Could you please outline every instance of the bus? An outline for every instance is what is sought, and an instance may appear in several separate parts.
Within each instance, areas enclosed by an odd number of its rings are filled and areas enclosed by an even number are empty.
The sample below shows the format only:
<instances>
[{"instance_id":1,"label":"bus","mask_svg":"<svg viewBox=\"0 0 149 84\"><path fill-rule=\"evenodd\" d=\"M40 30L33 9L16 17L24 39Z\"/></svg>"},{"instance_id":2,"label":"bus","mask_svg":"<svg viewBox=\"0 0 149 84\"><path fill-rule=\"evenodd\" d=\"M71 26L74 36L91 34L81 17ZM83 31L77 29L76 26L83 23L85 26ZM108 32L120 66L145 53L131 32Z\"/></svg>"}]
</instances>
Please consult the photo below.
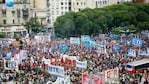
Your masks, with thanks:
<instances>
[{"instance_id":1,"label":"bus","mask_svg":"<svg viewBox=\"0 0 149 84\"><path fill-rule=\"evenodd\" d=\"M126 64L126 71L130 73L141 72L142 72L147 69L149 68L149 59L141 59L143 60L134 61Z\"/></svg>"}]
</instances>

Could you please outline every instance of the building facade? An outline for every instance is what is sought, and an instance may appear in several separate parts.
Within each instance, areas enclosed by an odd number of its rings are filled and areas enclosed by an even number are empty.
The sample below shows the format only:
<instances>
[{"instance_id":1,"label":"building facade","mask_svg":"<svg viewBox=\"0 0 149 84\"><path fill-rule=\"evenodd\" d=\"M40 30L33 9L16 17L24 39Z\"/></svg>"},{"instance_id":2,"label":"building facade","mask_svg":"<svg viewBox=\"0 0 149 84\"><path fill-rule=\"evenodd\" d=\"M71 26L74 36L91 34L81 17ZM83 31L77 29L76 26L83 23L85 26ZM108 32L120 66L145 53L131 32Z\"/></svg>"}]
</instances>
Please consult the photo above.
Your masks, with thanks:
<instances>
[{"instance_id":1,"label":"building facade","mask_svg":"<svg viewBox=\"0 0 149 84\"><path fill-rule=\"evenodd\" d=\"M7 7L5 4L5 0L0 0L0 19L1 17L0 22L0 26L9 26L20 25L25 22L29 20L30 14L30 4L29 0L14 0L14 6L12 7Z\"/></svg>"},{"instance_id":2,"label":"building facade","mask_svg":"<svg viewBox=\"0 0 149 84\"><path fill-rule=\"evenodd\" d=\"M149 3L149 0L133 0L133 3Z\"/></svg>"},{"instance_id":3,"label":"building facade","mask_svg":"<svg viewBox=\"0 0 149 84\"><path fill-rule=\"evenodd\" d=\"M100 8L111 5L116 4L117 4L117 0L72 0L72 11L77 12L86 8Z\"/></svg>"},{"instance_id":4,"label":"building facade","mask_svg":"<svg viewBox=\"0 0 149 84\"><path fill-rule=\"evenodd\" d=\"M48 7L47 17L47 21L49 25L49 27L53 27L53 25L57 18L58 17L65 14L67 12L71 10L71 4L70 0L48 0L48 5L47 3Z\"/></svg>"},{"instance_id":5,"label":"building facade","mask_svg":"<svg viewBox=\"0 0 149 84\"><path fill-rule=\"evenodd\" d=\"M14 38L12 37L16 34L20 34L23 35L27 33L27 31L23 25L22 27L22 24L28 21L30 17L30 4L29 0L14 0L14 4L13 7L7 7L5 4L5 0L0 0L0 32L4 34L7 37Z\"/></svg>"},{"instance_id":6,"label":"building facade","mask_svg":"<svg viewBox=\"0 0 149 84\"><path fill-rule=\"evenodd\" d=\"M46 22L47 24L46 20L47 14L46 16L47 12L47 6L46 2L47 4L46 0L30 0L30 8L31 14L31 18L38 18L38 20L40 24L41 28L42 27L46 26Z\"/></svg>"}]
</instances>

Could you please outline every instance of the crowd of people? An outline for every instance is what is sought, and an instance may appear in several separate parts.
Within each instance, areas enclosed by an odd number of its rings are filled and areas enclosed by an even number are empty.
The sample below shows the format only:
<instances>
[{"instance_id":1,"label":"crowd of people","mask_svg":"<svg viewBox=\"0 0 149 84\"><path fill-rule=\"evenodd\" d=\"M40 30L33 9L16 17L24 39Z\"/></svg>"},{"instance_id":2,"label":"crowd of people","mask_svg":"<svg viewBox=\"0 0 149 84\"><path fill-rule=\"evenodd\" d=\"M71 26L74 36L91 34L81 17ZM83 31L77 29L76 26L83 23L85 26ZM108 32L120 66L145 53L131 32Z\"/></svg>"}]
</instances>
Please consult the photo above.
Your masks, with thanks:
<instances>
[{"instance_id":1,"label":"crowd of people","mask_svg":"<svg viewBox=\"0 0 149 84\"><path fill-rule=\"evenodd\" d=\"M127 56L127 50L130 48L134 48L138 53L140 49L142 50L148 48L149 46L149 41L148 43L149 38L140 33L136 34L122 35L115 38L111 38L110 35L106 34L103 37L99 36L95 36L90 38L95 41L96 45L89 47L84 46L82 41L79 45L73 45L71 44L69 39L65 38L65 39L58 38L54 38L53 37L51 41L47 41L41 42L42 41L37 41L32 37L29 42L23 41L25 42L20 42L19 48L19 50L17 45L17 47L12 44L8 45L5 45L0 47L1 51L1 60L6 57L6 56L9 51L13 52L12 57L21 50L26 50L27 57L24 59L22 59L20 64L18 64L18 70L20 71L13 70L13 72L8 71L5 70L5 68L1 66L1 71L5 71L7 73L2 75L1 76L2 79L8 72L8 74L15 73L14 77L12 79L19 83L20 81L21 83L22 84L46 84L47 81L51 81L54 82L58 78L48 73L48 68L42 59L54 59L54 61L51 61L51 64L56 66L60 66L64 67L65 71L65 75L69 75L70 76L71 84L82 84L81 79L82 81L82 73L93 74L97 74L98 72L102 72L106 70L111 69L118 68L119 70L119 75L118 84L148 84L149 82L149 71L145 70L148 75L144 78L143 77L144 72L140 72L132 74L127 72L125 69L126 64L134 61L143 59L145 57L138 55L140 54L136 53L136 56L130 56L132 57ZM62 57L63 55L74 56L80 61L87 61L87 68L83 69L71 66L65 66L65 61L64 63ZM136 36L140 38L142 38L142 46L137 47L131 44L130 39ZM65 43L68 47L66 51L59 50L59 46L61 43ZM105 50L102 52L98 50L97 44L101 44L104 45ZM118 44L120 48L116 52L113 48L113 44ZM5 77L12 77L13 76L9 75ZM103 84L106 84L106 82L103 81ZM1 72L1 74L4 73L4 72Z\"/></svg>"}]
</instances>

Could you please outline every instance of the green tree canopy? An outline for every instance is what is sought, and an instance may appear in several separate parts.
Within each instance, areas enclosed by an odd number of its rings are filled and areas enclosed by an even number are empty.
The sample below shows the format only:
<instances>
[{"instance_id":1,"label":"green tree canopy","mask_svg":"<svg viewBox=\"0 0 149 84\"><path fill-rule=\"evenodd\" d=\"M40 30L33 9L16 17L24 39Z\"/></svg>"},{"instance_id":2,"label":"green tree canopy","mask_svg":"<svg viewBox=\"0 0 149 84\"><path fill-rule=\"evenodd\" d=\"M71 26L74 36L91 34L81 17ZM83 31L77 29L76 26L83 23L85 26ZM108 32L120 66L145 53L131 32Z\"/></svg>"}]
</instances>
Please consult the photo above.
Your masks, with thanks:
<instances>
[{"instance_id":1,"label":"green tree canopy","mask_svg":"<svg viewBox=\"0 0 149 84\"><path fill-rule=\"evenodd\" d=\"M69 12L62 16L58 17L55 23L54 24L55 31L57 36L69 37L70 36L78 36L84 34L92 35L93 34L106 33L110 32L114 28L120 27L123 28L127 28L133 25L136 30L144 30L149 29L149 4L145 4L139 3L135 4L131 3L123 3L125 4L120 4L109 6L102 8L91 9L87 8L79 12Z\"/></svg>"}]
</instances>

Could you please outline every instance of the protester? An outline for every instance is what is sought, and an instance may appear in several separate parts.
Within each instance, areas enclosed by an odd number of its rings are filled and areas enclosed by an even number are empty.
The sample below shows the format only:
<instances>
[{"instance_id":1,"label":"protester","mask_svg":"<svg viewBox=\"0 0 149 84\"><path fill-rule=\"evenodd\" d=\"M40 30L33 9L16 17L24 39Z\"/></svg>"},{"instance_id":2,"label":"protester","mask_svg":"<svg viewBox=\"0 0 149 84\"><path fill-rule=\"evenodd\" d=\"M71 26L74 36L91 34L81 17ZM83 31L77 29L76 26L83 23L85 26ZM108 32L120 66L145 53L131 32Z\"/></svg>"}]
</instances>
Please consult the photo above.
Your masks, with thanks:
<instances>
[{"instance_id":1,"label":"protester","mask_svg":"<svg viewBox=\"0 0 149 84\"><path fill-rule=\"evenodd\" d=\"M6 58L9 52L11 52L12 56L11 58L17 57L16 54L17 54L21 57L18 66L18 72L15 68L13 71L15 71L17 75L13 75L14 79L16 79L20 78L20 80L15 81L22 82L25 84L32 84L30 83L37 84L45 84L45 82L50 81L56 81L57 77L54 77L48 73L48 65L42 60L46 60L52 64L52 65L64 67L65 73L65 75L70 75L70 79L73 84L81 84L82 76L81 78L82 73L95 74L99 72L102 72L106 70L118 68L119 70L119 77L120 77L119 81L123 84L129 84L127 83L134 84L141 84L138 82L143 82L144 84L148 84L148 82L147 78L144 80L139 81L141 77L137 75L139 74L137 73L133 75L135 76L128 76L132 74L130 74L125 71L125 67L128 62L131 62L137 60L143 59L143 57L140 57L137 52L136 55L131 57L127 56L127 52L129 48L134 49L138 52L143 47L136 47L135 45L131 45L130 40L124 40L125 38L127 39L132 37L136 35L123 35L123 39L120 39L120 35L119 38L111 38L110 35L105 35L104 39L99 36L97 36L90 39L94 39L96 43L96 45L92 46L85 46L83 42L82 42L78 45L72 45L69 40L70 39L61 39L55 38L55 40L49 41L48 41L46 37L43 36L42 39L36 36L34 37L36 38L32 39L26 43L22 43L20 48L18 51L16 46L11 45L1 46L1 53L2 58ZM75 67L75 64L70 61L66 59L66 60L63 59L63 55L74 56L75 56L79 63L80 62L87 62L87 67L82 69ZM148 45L148 44L147 40L143 38L143 45ZM65 45L60 49L60 44L67 44ZM99 44L99 46L104 45L104 47L98 47L97 44ZM24 50L23 54L19 52L23 51ZM4 59L9 63L9 59L8 60ZM104 41L106 42L101 42Z\"/></svg>"}]
</instances>

